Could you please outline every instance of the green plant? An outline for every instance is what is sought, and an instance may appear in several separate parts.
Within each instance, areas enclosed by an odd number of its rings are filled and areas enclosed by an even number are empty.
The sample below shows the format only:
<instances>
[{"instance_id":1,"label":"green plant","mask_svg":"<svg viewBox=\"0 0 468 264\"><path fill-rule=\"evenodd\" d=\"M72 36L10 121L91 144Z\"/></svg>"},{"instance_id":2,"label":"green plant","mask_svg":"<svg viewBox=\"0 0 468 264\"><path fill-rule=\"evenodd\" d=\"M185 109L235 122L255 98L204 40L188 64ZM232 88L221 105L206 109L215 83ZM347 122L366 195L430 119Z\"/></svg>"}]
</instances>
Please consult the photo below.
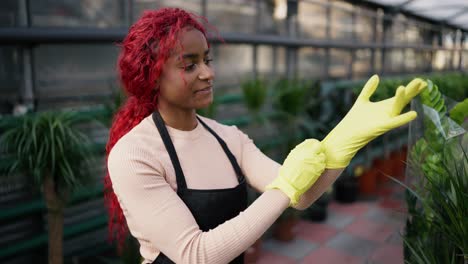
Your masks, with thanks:
<instances>
[{"instance_id":1,"label":"green plant","mask_svg":"<svg viewBox=\"0 0 468 264\"><path fill-rule=\"evenodd\" d=\"M247 80L241 84L242 92L244 100L244 103L248 110L254 113L259 113L265 105L268 93L267 86L265 81L257 78L258 79Z\"/></svg>"},{"instance_id":2,"label":"green plant","mask_svg":"<svg viewBox=\"0 0 468 264\"><path fill-rule=\"evenodd\" d=\"M266 104L268 97L268 90L266 81L259 78L244 81L241 85L242 91L243 102L249 113L252 119L254 125L255 123L266 126L271 129L271 123L262 111Z\"/></svg>"},{"instance_id":3,"label":"green plant","mask_svg":"<svg viewBox=\"0 0 468 264\"><path fill-rule=\"evenodd\" d=\"M405 259L407 263L466 263L468 259L468 221L468 196L465 192L468 188L468 169L467 142L466 133L462 133L457 136L446 137L451 133L443 133L450 129L449 125L451 120L446 116L447 110L444 99L437 86L428 79L428 87L421 95L421 101L425 107L432 109L430 114L419 113L424 119L424 136L417 140L411 150L409 158L409 167L414 180L407 185L406 198L409 216L407 222L404 239L405 247Z\"/></svg>"},{"instance_id":4,"label":"green plant","mask_svg":"<svg viewBox=\"0 0 468 264\"><path fill-rule=\"evenodd\" d=\"M93 166L93 153L89 138L76 127L80 124L91 120L75 112L42 112L30 114L0 122L0 130L4 132L0 137L0 145L5 154L11 157L11 162L4 169L5 175L13 176L22 173L31 178L30 184L37 190L41 190L44 196L47 209L48 237L49 241L49 259L48 263L55 264L63 262L63 213L67 200L75 190L92 182L90 170Z\"/></svg>"},{"instance_id":5,"label":"green plant","mask_svg":"<svg viewBox=\"0 0 468 264\"><path fill-rule=\"evenodd\" d=\"M468 196L466 192L468 185L468 156L464 149L461 156L458 150L457 155L453 155L454 149L462 149L458 142L451 142L445 146L443 160L427 159L423 162L422 176L425 182L407 189L406 196L409 216L407 223L404 241L406 247L405 258L408 263L462 263L468 259L468 222ZM425 155L428 149L413 152ZM419 144L416 149L421 148Z\"/></svg>"},{"instance_id":6,"label":"green plant","mask_svg":"<svg viewBox=\"0 0 468 264\"><path fill-rule=\"evenodd\" d=\"M313 82L295 79L291 80L285 79L281 79L276 82L274 87L273 104L274 110L279 118L278 120L281 124L281 132L285 135L289 135L286 144L285 154L289 152L293 147L302 141L307 138L316 136L319 126L317 123L313 123L307 114L315 109L319 112L316 102L312 102L317 94L320 86Z\"/></svg>"},{"instance_id":7,"label":"green plant","mask_svg":"<svg viewBox=\"0 0 468 264\"><path fill-rule=\"evenodd\" d=\"M468 97L468 75L465 73L447 73L443 74L430 74L422 75L421 78L430 79L433 83L445 84L441 87L439 87L441 92L445 95L456 100L461 100ZM375 92L371 99L374 101L377 100L382 100L393 96L398 86L405 85L410 82L413 76L409 77L389 78L382 78L380 82L379 87ZM365 82L363 81L358 81L360 82L336 84L338 85L335 87L344 89L351 88L356 95L360 92Z\"/></svg>"},{"instance_id":8,"label":"green plant","mask_svg":"<svg viewBox=\"0 0 468 264\"><path fill-rule=\"evenodd\" d=\"M465 99L465 100L455 105L450 111L450 118L456 122L461 125L464 121L464 120L468 118L468 98Z\"/></svg>"}]
</instances>

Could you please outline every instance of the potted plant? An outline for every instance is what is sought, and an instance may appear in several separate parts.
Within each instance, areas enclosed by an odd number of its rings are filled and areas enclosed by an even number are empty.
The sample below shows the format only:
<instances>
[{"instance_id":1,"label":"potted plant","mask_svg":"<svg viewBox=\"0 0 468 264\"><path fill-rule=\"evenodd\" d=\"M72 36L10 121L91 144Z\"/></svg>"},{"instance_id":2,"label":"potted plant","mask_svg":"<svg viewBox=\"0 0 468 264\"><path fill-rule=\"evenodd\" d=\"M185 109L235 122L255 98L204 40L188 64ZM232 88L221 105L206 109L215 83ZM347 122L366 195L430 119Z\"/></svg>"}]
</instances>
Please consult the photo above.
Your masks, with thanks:
<instances>
[{"instance_id":1,"label":"potted plant","mask_svg":"<svg viewBox=\"0 0 468 264\"><path fill-rule=\"evenodd\" d=\"M406 146L402 146L402 147L398 149L393 151L390 155L390 159L392 164L391 173L392 171L391 175L392 177L396 177L398 179L404 179L406 166L407 152L407 148Z\"/></svg>"},{"instance_id":2,"label":"potted plant","mask_svg":"<svg viewBox=\"0 0 468 264\"><path fill-rule=\"evenodd\" d=\"M404 237L404 251L405 261L409 263L466 263L468 259L468 221L468 206L466 192L468 188L468 137L466 131L468 125L466 121L467 112L457 112L465 108L461 106L455 107L449 113L444 97L439 91L437 86L428 81L428 87L421 94L421 104L415 104L415 108L419 114L418 122L414 123L411 138L415 138L415 142L410 142L408 179L406 177L406 184L400 183L406 187L406 200L409 216L407 220ZM458 113L465 117L457 119ZM450 117L455 117L456 121Z\"/></svg>"},{"instance_id":3,"label":"potted plant","mask_svg":"<svg viewBox=\"0 0 468 264\"><path fill-rule=\"evenodd\" d=\"M0 138L0 143L6 155L13 157L12 161L6 168L5 175L16 175L20 172L30 177L30 182L33 188L41 191L47 208L48 239L48 263L53 264L63 263L63 239L64 209L69 198L74 191L92 181L91 172L94 154L88 137L78 129L77 125L90 120L75 112L67 112L45 112L29 114L0 122L0 130L4 131Z\"/></svg>"},{"instance_id":4,"label":"potted plant","mask_svg":"<svg viewBox=\"0 0 468 264\"><path fill-rule=\"evenodd\" d=\"M323 194L309 207L304 210L302 215L305 219L316 222L320 222L325 221L328 215L328 206L330 199L332 191L332 187L328 191Z\"/></svg>"},{"instance_id":5,"label":"potted plant","mask_svg":"<svg viewBox=\"0 0 468 264\"><path fill-rule=\"evenodd\" d=\"M356 173L362 174L361 166L357 166L352 173L343 173L337 180L334 185L335 194L335 198L338 202L345 203L351 203L356 201L358 197L359 191L359 186Z\"/></svg>"},{"instance_id":6,"label":"potted plant","mask_svg":"<svg viewBox=\"0 0 468 264\"><path fill-rule=\"evenodd\" d=\"M280 159L284 159L290 151L295 146L305 139L314 136L317 130L317 126L311 121L307 114L307 110L310 106L309 103L312 99L314 92L311 88L312 83L303 80L293 79L279 79L274 86L273 103L278 129L282 135L286 136L285 140L283 144ZM294 237L293 228L296 223L300 213L296 210L292 208L288 208L280 217L275 224L273 231L273 236L282 241L291 241Z\"/></svg>"},{"instance_id":7,"label":"potted plant","mask_svg":"<svg viewBox=\"0 0 468 264\"><path fill-rule=\"evenodd\" d=\"M362 174L359 174L358 179L359 190L359 194L366 197L375 196L377 192L377 177L378 173L377 169L371 166L372 167L370 167L366 169L362 166L363 169Z\"/></svg>"},{"instance_id":8,"label":"potted plant","mask_svg":"<svg viewBox=\"0 0 468 264\"><path fill-rule=\"evenodd\" d=\"M263 79L257 78L256 79L246 80L241 84L243 99L244 104L251 115L254 121L260 123L264 123L265 121L264 117L261 116L261 112L266 103L268 94L267 83Z\"/></svg>"},{"instance_id":9,"label":"potted plant","mask_svg":"<svg viewBox=\"0 0 468 264\"><path fill-rule=\"evenodd\" d=\"M292 241L295 237L294 228L299 218L300 212L293 208L289 207L282 213L275 223L273 227L273 237L278 240L283 242L287 242Z\"/></svg>"},{"instance_id":10,"label":"potted plant","mask_svg":"<svg viewBox=\"0 0 468 264\"><path fill-rule=\"evenodd\" d=\"M316 91L312 88L316 87L314 82L296 79L280 79L274 84L273 106L276 113L278 123L280 127L279 129L283 135L287 135L287 139L284 146L284 154L287 155L292 148L307 138L316 136L319 128L318 122L314 122L309 118L308 111L310 112L312 105L318 107L312 103Z\"/></svg>"}]
</instances>

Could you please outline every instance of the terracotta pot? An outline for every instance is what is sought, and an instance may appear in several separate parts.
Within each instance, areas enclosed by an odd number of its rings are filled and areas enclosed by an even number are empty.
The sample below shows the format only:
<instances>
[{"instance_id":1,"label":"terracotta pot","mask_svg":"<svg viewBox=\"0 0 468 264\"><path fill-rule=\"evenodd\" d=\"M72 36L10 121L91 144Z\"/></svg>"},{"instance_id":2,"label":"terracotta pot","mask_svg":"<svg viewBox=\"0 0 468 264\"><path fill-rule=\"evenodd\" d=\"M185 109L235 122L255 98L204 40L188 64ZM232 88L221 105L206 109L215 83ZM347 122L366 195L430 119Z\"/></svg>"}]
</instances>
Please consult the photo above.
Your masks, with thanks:
<instances>
[{"instance_id":1,"label":"terracotta pot","mask_svg":"<svg viewBox=\"0 0 468 264\"><path fill-rule=\"evenodd\" d=\"M251 246L245 251L244 258L244 263L248 264L249 263L256 263L260 255L261 251L262 243L262 239L260 238Z\"/></svg>"},{"instance_id":2,"label":"terracotta pot","mask_svg":"<svg viewBox=\"0 0 468 264\"><path fill-rule=\"evenodd\" d=\"M402 162L401 169L401 178L403 179L405 178L405 174L407 165L407 149L405 146L400 152L400 159L399 157L401 164Z\"/></svg>"},{"instance_id":3,"label":"terracotta pot","mask_svg":"<svg viewBox=\"0 0 468 264\"><path fill-rule=\"evenodd\" d=\"M273 237L278 240L284 242L288 242L293 240L295 236L295 234L293 230L297 220L293 218L287 218L285 219L279 220L276 224L274 229L273 232Z\"/></svg>"},{"instance_id":4,"label":"terracotta pot","mask_svg":"<svg viewBox=\"0 0 468 264\"><path fill-rule=\"evenodd\" d=\"M376 194L377 182L377 171L375 168L371 168L367 170L359 177L358 176L359 189L359 193L363 195L374 195Z\"/></svg>"},{"instance_id":5,"label":"terracotta pot","mask_svg":"<svg viewBox=\"0 0 468 264\"><path fill-rule=\"evenodd\" d=\"M392 169L392 174L393 174L395 178L400 179L400 180L404 178L404 176L406 165L406 153L400 150L391 154L391 158L393 166Z\"/></svg>"},{"instance_id":6,"label":"terracotta pot","mask_svg":"<svg viewBox=\"0 0 468 264\"><path fill-rule=\"evenodd\" d=\"M393 176L395 176L391 174L393 173L392 170L393 165L390 159L379 158L375 160L374 161L374 167L378 172L377 176L377 180L378 184L382 184L387 183L390 179L387 175Z\"/></svg>"},{"instance_id":7,"label":"terracotta pot","mask_svg":"<svg viewBox=\"0 0 468 264\"><path fill-rule=\"evenodd\" d=\"M392 165L392 171L391 175L396 178L399 179L401 178L401 164L403 164L400 159L400 151L395 151L390 154L390 158Z\"/></svg>"}]
</instances>

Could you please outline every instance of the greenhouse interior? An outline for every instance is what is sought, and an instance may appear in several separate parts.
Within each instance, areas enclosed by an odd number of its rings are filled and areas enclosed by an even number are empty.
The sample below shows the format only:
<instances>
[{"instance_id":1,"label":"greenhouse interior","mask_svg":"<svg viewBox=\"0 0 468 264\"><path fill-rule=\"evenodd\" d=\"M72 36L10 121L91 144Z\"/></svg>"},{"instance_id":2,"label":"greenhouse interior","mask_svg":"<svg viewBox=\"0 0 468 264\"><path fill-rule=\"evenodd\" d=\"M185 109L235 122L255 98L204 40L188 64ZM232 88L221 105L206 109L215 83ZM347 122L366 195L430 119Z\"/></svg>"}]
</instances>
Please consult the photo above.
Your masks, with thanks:
<instances>
[{"instance_id":1,"label":"greenhouse interior","mask_svg":"<svg viewBox=\"0 0 468 264\"><path fill-rule=\"evenodd\" d=\"M86 0L1 0L0 8L0 263L47 263L51 264L110 263L332 263L468 263L468 81L468 0ZM401 98L399 90L409 90L415 78L425 85L401 106L401 112L416 111L417 117L410 122L378 133L359 147L338 177L325 188L311 185L310 189L322 190L307 206L301 209L272 203L270 212L255 212L265 195L277 192L248 185L246 209L209 230L201 230L187 243L177 236L166 241L154 231L154 239L147 239L131 226L120 242L110 239L110 217L105 203L109 191L105 182L109 144L117 115L131 100L119 71L120 54L131 47L130 30L137 31L141 16L166 7L179 8L191 13L206 30L205 37L213 61L207 72L216 73L214 88L210 88L211 104L191 110L210 124L221 124L231 131L242 131L270 161L284 169L300 143L314 138L323 143L347 119L362 100L362 95L376 74L379 84L366 105L388 106ZM251 236L214 238L216 231L242 221ZM249 214L270 223L261 230L248 221ZM160 228L158 213L147 212L155 218L148 228ZM347 140L356 129L352 125L342 137ZM380 121L370 118L354 125L370 123ZM146 75L157 71L140 66ZM167 21L165 34L175 28ZM242 171L244 163L233 150ZM229 150L235 149L233 144L225 138ZM239 258L228 258L235 249ZM370 110L364 116L380 116ZM208 171L218 163L202 168ZM330 168L326 162L324 176ZM156 96L167 96L157 90ZM158 43L149 43L158 49ZM157 262L166 256L166 262Z\"/></svg>"}]
</instances>

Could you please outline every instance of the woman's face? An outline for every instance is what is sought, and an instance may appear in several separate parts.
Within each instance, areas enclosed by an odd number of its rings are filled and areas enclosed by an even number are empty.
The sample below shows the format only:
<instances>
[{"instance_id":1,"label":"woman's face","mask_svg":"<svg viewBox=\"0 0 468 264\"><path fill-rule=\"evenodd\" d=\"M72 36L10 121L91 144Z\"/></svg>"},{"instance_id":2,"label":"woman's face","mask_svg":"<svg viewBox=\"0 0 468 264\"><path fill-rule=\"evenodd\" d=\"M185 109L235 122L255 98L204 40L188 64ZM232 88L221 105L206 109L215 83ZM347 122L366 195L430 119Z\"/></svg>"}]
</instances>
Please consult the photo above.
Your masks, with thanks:
<instances>
[{"instance_id":1,"label":"woman's face","mask_svg":"<svg viewBox=\"0 0 468 264\"><path fill-rule=\"evenodd\" d=\"M206 107L213 101L213 88L212 84L215 74L210 64L211 60L207 42L204 35L199 31L195 29L188 29L180 31L179 40L182 47L177 44L164 66L159 81L159 87L160 91L159 96L158 103L175 110L191 111L197 109Z\"/></svg>"}]
</instances>

